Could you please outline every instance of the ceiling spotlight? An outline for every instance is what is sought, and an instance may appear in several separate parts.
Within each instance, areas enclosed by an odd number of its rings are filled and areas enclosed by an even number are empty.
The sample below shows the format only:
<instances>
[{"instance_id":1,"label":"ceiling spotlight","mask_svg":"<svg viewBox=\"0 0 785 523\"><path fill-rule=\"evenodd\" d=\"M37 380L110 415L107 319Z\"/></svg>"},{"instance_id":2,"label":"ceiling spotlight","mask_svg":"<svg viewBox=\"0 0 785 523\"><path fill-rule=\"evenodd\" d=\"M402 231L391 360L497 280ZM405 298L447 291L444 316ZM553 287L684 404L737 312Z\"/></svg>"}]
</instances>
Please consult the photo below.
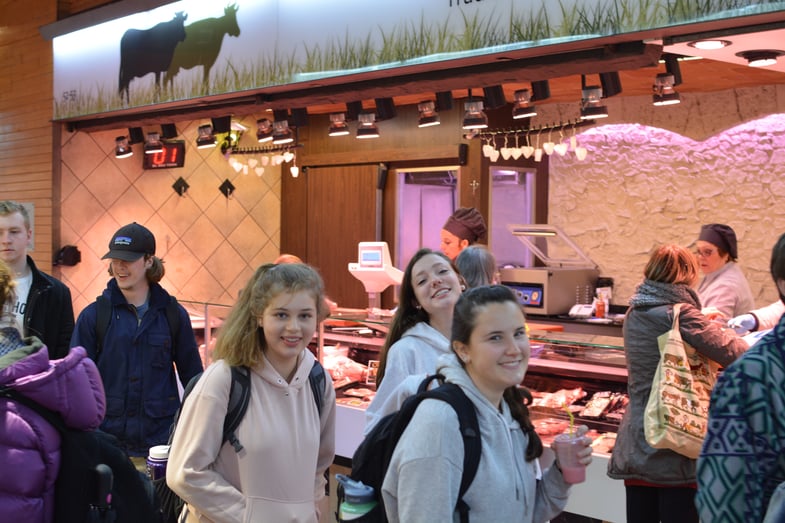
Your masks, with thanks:
<instances>
[{"instance_id":1,"label":"ceiling spotlight","mask_svg":"<svg viewBox=\"0 0 785 523\"><path fill-rule=\"evenodd\" d=\"M213 126L209 124L205 124L198 127L198 135L196 140L197 148L201 149L215 147L217 142L213 133Z\"/></svg>"},{"instance_id":2,"label":"ceiling spotlight","mask_svg":"<svg viewBox=\"0 0 785 523\"><path fill-rule=\"evenodd\" d=\"M506 101L502 85L495 85L493 86L488 86L483 88L484 102L484 107L490 110L497 109L506 105Z\"/></svg>"},{"instance_id":3,"label":"ceiling spotlight","mask_svg":"<svg viewBox=\"0 0 785 523\"><path fill-rule=\"evenodd\" d=\"M619 72L606 72L599 74L603 97L607 98L622 93L622 87Z\"/></svg>"},{"instance_id":4,"label":"ceiling spotlight","mask_svg":"<svg viewBox=\"0 0 785 523\"><path fill-rule=\"evenodd\" d=\"M141 127L133 127L128 129L129 133L128 134L128 140L131 145L138 143L143 143L145 140L143 131Z\"/></svg>"},{"instance_id":5,"label":"ceiling spotlight","mask_svg":"<svg viewBox=\"0 0 785 523\"><path fill-rule=\"evenodd\" d=\"M488 119L486 114L483 109L483 101L479 100L471 100L471 94L470 96L470 100L464 103L465 112L463 120L462 127L464 130L477 129L484 129L488 127Z\"/></svg>"},{"instance_id":6,"label":"ceiling spotlight","mask_svg":"<svg viewBox=\"0 0 785 523\"><path fill-rule=\"evenodd\" d=\"M377 138L379 137L379 130L375 122L376 120L376 113L364 112L358 115L358 124L356 138L360 139Z\"/></svg>"},{"instance_id":7,"label":"ceiling spotlight","mask_svg":"<svg viewBox=\"0 0 785 523\"><path fill-rule=\"evenodd\" d=\"M273 128L272 124L268 118L262 118L257 120L257 130L256 135L259 143L265 143L273 140Z\"/></svg>"},{"instance_id":8,"label":"ceiling spotlight","mask_svg":"<svg viewBox=\"0 0 785 523\"><path fill-rule=\"evenodd\" d=\"M440 120L439 115L436 109L434 101L423 101L418 104L419 117L418 122L418 128L440 125Z\"/></svg>"},{"instance_id":9,"label":"ceiling spotlight","mask_svg":"<svg viewBox=\"0 0 785 523\"><path fill-rule=\"evenodd\" d=\"M291 130L289 127L288 120L282 120L278 121L273 121L273 136L272 143L276 145L286 144L294 141L293 135Z\"/></svg>"},{"instance_id":10,"label":"ceiling spotlight","mask_svg":"<svg viewBox=\"0 0 785 523\"><path fill-rule=\"evenodd\" d=\"M163 152L163 144L160 139L160 134L156 132L151 132L147 134L146 143L145 141L144 150L145 154L154 154Z\"/></svg>"},{"instance_id":11,"label":"ceiling spotlight","mask_svg":"<svg viewBox=\"0 0 785 523\"><path fill-rule=\"evenodd\" d=\"M689 42L688 41L687 45L696 49L703 50L717 50L731 45L733 43L727 40L715 39L709 39L705 40L701 40Z\"/></svg>"},{"instance_id":12,"label":"ceiling spotlight","mask_svg":"<svg viewBox=\"0 0 785 523\"><path fill-rule=\"evenodd\" d=\"M653 88L654 92L653 97L653 105L658 106L671 105L680 103L680 97L673 87L675 82L673 74L669 73L660 73L657 74Z\"/></svg>"},{"instance_id":13,"label":"ceiling spotlight","mask_svg":"<svg viewBox=\"0 0 785 523\"><path fill-rule=\"evenodd\" d=\"M389 98L375 98L375 114L377 119L381 121L388 120L394 118L397 114L393 99L388 97Z\"/></svg>"},{"instance_id":14,"label":"ceiling spotlight","mask_svg":"<svg viewBox=\"0 0 785 523\"><path fill-rule=\"evenodd\" d=\"M166 123L161 125L161 139L168 140L176 138L178 134L175 124L171 123Z\"/></svg>"},{"instance_id":15,"label":"ceiling spotlight","mask_svg":"<svg viewBox=\"0 0 785 523\"><path fill-rule=\"evenodd\" d=\"M444 91L442 92L436 92L436 110L441 111L446 111L452 109L453 105L453 97L451 91Z\"/></svg>"},{"instance_id":16,"label":"ceiling spotlight","mask_svg":"<svg viewBox=\"0 0 785 523\"><path fill-rule=\"evenodd\" d=\"M532 101L541 101L550 98L550 89L548 80L542 80L540 81L535 81L531 82L532 92Z\"/></svg>"},{"instance_id":17,"label":"ceiling spotlight","mask_svg":"<svg viewBox=\"0 0 785 523\"><path fill-rule=\"evenodd\" d=\"M133 155L133 151L131 146L126 136L118 136L116 139L115 157L120 159L129 157Z\"/></svg>"},{"instance_id":18,"label":"ceiling spotlight","mask_svg":"<svg viewBox=\"0 0 785 523\"><path fill-rule=\"evenodd\" d=\"M764 67L774 65L777 63L777 58L785 53L784 51L778 50L749 50L747 51L743 51L736 53L736 56L746 59L749 67Z\"/></svg>"},{"instance_id":19,"label":"ceiling spotlight","mask_svg":"<svg viewBox=\"0 0 785 523\"><path fill-rule=\"evenodd\" d=\"M607 107L601 104L602 94L602 88L599 86L587 86L582 89L582 95L580 117L583 120L602 118L608 117Z\"/></svg>"},{"instance_id":20,"label":"ceiling spotlight","mask_svg":"<svg viewBox=\"0 0 785 523\"><path fill-rule=\"evenodd\" d=\"M331 113L330 118L331 123L328 131L328 135L332 137L337 136L344 136L350 134L346 119L345 113Z\"/></svg>"},{"instance_id":21,"label":"ceiling spotlight","mask_svg":"<svg viewBox=\"0 0 785 523\"><path fill-rule=\"evenodd\" d=\"M514 104L512 114L513 119L530 118L537 115L536 108L531 102L531 92L527 89L522 89L514 91Z\"/></svg>"}]
</instances>

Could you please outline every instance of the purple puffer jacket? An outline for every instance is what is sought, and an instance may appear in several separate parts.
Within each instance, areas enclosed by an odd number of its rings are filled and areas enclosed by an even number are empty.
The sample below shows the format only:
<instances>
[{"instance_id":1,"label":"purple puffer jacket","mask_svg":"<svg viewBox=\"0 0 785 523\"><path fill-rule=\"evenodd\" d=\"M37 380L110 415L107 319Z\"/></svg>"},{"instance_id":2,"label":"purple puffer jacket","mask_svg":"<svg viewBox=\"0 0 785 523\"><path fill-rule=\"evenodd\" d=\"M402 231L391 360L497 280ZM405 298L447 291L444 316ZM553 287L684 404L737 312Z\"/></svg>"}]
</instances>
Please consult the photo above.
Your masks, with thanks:
<instances>
[{"instance_id":1,"label":"purple puffer jacket","mask_svg":"<svg viewBox=\"0 0 785 523\"><path fill-rule=\"evenodd\" d=\"M54 485L60 462L60 436L56 429L29 408L0 397L0 470L0 512L4 521L22 521L26 523L53 523ZM98 428L105 414L105 397L100 375L93 361L86 357L86 351L80 347L72 348L66 358L49 361L47 348L36 338L27 338L24 346L0 358L0 386L9 386L47 407L61 414L67 426L86 430Z\"/></svg>"}]
</instances>

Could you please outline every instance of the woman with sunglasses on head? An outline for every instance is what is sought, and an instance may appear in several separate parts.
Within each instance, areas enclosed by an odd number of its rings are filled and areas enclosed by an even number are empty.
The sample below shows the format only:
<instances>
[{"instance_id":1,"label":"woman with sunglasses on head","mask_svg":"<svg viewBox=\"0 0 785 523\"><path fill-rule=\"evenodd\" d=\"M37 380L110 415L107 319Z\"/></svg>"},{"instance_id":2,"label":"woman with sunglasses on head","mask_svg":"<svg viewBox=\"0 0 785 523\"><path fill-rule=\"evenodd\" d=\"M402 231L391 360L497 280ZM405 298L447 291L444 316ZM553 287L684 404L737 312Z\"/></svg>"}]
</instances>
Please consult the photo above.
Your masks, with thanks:
<instances>
[{"instance_id":1,"label":"woman with sunglasses on head","mask_svg":"<svg viewBox=\"0 0 785 523\"><path fill-rule=\"evenodd\" d=\"M704 276L698 286L697 291L704 311L710 310L709 316L719 316L725 321L747 312L755 308L753 296L746 278L738 264L737 240L735 232L729 225L713 223L703 225L695 247L700 269Z\"/></svg>"}]
</instances>

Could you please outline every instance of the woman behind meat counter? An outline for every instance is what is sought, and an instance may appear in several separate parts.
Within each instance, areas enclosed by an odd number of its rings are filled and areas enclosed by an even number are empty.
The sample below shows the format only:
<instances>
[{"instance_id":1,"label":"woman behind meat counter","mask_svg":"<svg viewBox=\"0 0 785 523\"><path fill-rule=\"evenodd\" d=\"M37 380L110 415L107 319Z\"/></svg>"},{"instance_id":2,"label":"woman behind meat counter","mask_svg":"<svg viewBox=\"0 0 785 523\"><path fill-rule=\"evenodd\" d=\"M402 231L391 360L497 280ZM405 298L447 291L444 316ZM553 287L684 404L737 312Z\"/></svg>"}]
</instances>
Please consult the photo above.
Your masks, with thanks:
<instances>
[{"instance_id":1,"label":"woman behind meat counter","mask_svg":"<svg viewBox=\"0 0 785 523\"><path fill-rule=\"evenodd\" d=\"M683 303L679 317L682 339L700 353L725 366L731 363L747 349L747 343L730 330L708 320L701 312L701 304L694 287L698 280L698 265L694 255L688 250L678 245L664 245L657 248L651 256L644 270L644 279L630 300L630 307L624 322L623 331L628 373L628 393L630 401L618 432L617 441L608 466L608 475L612 478L625 480L627 521L639 523L699 523L694 501L696 489L696 461L666 449L654 449L646 442L643 426L644 411L651 389L652 380L660 358L657 338L672 328L674 304Z\"/></svg>"}]
</instances>

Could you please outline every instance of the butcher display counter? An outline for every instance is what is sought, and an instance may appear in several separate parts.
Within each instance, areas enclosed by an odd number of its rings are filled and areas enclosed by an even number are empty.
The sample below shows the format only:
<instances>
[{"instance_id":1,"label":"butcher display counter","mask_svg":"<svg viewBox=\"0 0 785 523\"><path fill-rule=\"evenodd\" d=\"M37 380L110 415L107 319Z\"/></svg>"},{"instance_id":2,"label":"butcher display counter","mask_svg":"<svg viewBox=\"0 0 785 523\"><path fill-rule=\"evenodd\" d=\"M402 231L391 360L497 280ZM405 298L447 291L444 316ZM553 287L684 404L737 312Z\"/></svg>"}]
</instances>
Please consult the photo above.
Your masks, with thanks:
<instances>
[{"instance_id":1,"label":"butcher display counter","mask_svg":"<svg viewBox=\"0 0 785 523\"><path fill-rule=\"evenodd\" d=\"M572 488L566 511L598 519L605 522L619 523L626 521L625 492L622 481L609 479L606 472L619 424L628 402L626 383L627 373L623 339L619 337L533 330L530 334L531 355L527 372L523 384L532 392L533 402L529 410L536 430L542 439L545 449L540 463L545 467L553 462L553 454L549 447L553 437L568 428L571 413L575 424L588 425L593 441L593 460L587 470L586 481Z\"/></svg>"}]
</instances>

